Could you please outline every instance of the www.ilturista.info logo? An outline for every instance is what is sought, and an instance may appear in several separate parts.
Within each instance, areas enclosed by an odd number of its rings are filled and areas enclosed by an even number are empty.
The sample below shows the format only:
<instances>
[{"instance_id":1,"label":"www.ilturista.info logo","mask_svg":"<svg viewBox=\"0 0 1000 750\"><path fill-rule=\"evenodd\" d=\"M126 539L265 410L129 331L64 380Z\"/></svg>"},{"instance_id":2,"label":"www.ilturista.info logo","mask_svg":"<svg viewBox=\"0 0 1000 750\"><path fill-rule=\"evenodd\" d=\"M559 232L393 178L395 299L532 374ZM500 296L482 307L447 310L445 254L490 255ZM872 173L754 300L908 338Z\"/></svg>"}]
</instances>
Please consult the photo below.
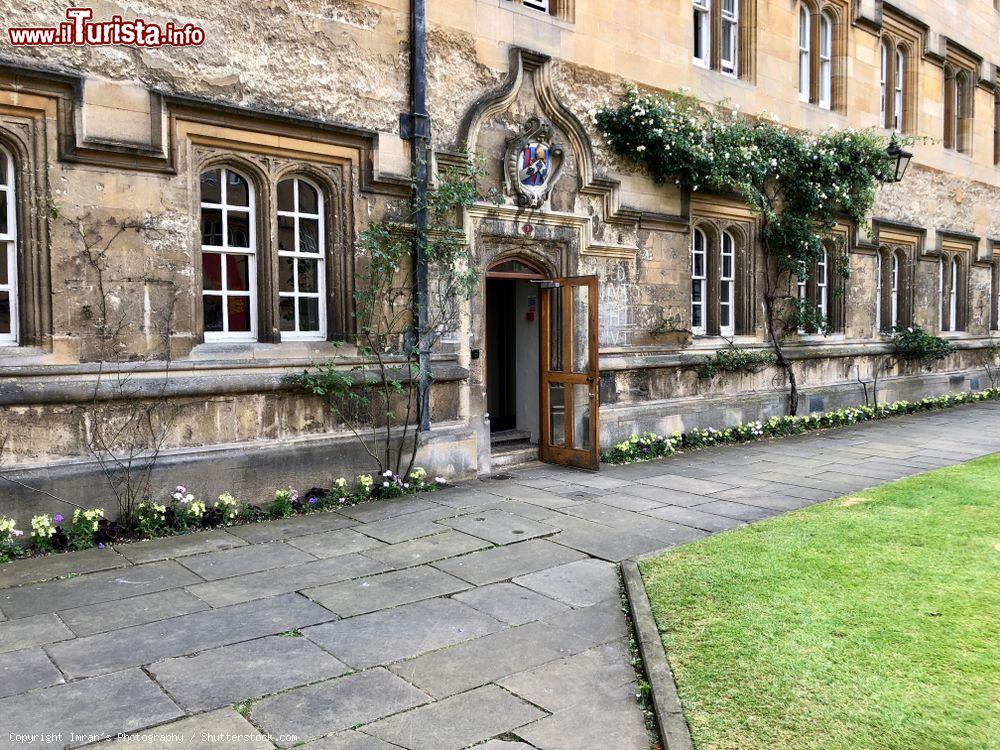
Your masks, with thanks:
<instances>
[{"instance_id":1,"label":"www.ilturista.info logo","mask_svg":"<svg viewBox=\"0 0 1000 750\"><path fill-rule=\"evenodd\" d=\"M201 27L188 23L181 26L168 22L161 24L148 22L140 18L131 20L115 15L109 21L93 22L93 10L89 8L69 8L66 12L67 21L54 26L40 27L13 27L8 30L10 42L15 46L100 46L117 45L154 48L168 46L179 47L203 45L206 33Z\"/></svg>"}]
</instances>

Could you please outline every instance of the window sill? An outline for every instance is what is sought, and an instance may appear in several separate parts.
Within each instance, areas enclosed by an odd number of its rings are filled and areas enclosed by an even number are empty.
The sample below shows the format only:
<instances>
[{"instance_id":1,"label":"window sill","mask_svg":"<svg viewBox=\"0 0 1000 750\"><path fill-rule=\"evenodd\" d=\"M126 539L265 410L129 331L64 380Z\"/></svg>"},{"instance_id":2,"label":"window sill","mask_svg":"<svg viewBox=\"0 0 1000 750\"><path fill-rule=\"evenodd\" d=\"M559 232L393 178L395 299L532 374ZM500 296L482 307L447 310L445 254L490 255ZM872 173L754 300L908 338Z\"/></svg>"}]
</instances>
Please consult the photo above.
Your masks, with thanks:
<instances>
[{"instance_id":1,"label":"window sill","mask_svg":"<svg viewBox=\"0 0 1000 750\"><path fill-rule=\"evenodd\" d=\"M53 359L53 353L38 347L14 345L0 345L0 367L45 364L50 363Z\"/></svg>"},{"instance_id":2,"label":"window sill","mask_svg":"<svg viewBox=\"0 0 1000 750\"><path fill-rule=\"evenodd\" d=\"M332 341L290 341L278 343L245 342L237 341L208 341L194 347L187 359L192 360L216 360L223 359L246 360L306 360L310 361L338 356L353 356L357 350L354 346Z\"/></svg>"}]
</instances>

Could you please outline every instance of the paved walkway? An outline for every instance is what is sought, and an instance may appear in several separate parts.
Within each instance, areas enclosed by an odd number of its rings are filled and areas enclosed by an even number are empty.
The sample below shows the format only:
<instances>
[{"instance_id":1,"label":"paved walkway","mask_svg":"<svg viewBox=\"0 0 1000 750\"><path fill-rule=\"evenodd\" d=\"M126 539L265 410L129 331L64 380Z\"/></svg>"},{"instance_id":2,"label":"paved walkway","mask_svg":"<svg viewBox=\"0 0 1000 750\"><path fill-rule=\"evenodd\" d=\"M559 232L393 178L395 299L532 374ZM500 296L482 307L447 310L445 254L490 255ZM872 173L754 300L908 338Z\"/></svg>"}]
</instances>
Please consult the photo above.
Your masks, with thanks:
<instances>
[{"instance_id":1,"label":"paved walkway","mask_svg":"<svg viewBox=\"0 0 1000 750\"><path fill-rule=\"evenodd\" d=\"M484 750L649 748L638 707L615 562L896 478L1000 450L1000 404L986 403L795 438L695 452L656 462L607 468L596 474L553 467L531 467L506 480L488 480L405 500L380 502L329 513L8 564L0 572L0 747L26 744L8 733L63 733L47 746L83 745L92 737L153 727L216 740L201 746L271 748L271 742L246 736L259 728L281 746L305 742L310 750L450 750L485 742ZM245 736L226 743L226 733Z\"/></svg>"}]
</instances>

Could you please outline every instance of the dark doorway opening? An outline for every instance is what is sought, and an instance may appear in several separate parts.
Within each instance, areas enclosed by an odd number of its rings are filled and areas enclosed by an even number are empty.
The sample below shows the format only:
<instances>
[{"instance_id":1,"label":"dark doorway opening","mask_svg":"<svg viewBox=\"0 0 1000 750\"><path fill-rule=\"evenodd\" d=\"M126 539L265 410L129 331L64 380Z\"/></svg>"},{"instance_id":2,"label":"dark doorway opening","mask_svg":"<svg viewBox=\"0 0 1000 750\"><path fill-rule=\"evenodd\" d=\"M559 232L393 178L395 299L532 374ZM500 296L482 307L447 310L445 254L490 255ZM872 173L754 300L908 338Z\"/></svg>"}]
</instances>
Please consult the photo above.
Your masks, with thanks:
<instances>
[{"instance_id":1,"label":"dark doorway opening","mask_svg":"<svg viewBox=\"0 0 1000 750\"><path fill-rule=\"evenodd\" d=\"M538 286L533 280L545 278L539 270L519 260L508 260L491 268L487 274L485 289L486 333L486 405L490 417L491 447L494 463L498 465L536 459L539 430L539 374L538 333L539 329Z\"/></svg>"}]
</instances>

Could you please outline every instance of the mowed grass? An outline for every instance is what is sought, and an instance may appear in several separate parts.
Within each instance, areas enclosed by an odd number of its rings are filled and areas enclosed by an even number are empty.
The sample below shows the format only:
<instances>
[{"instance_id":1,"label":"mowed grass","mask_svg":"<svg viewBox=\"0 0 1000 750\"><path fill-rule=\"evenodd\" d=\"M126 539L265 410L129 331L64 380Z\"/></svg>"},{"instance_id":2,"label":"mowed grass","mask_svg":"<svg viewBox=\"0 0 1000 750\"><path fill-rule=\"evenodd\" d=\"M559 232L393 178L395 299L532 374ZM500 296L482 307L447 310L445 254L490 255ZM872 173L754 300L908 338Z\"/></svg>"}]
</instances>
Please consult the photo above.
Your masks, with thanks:
<instances>
[{"instance_id":1,"label":"mowed grass","mask_svg":"<svg viewBox=\"0 0 1000 750\"><path fill-rule=\"evenodd\" d=\"M676 679L697 750L983 750L1000 748L1000 453L990 457L886 485L688 545L640 564L647 590Z\"/></svg>"}]
</instances>

